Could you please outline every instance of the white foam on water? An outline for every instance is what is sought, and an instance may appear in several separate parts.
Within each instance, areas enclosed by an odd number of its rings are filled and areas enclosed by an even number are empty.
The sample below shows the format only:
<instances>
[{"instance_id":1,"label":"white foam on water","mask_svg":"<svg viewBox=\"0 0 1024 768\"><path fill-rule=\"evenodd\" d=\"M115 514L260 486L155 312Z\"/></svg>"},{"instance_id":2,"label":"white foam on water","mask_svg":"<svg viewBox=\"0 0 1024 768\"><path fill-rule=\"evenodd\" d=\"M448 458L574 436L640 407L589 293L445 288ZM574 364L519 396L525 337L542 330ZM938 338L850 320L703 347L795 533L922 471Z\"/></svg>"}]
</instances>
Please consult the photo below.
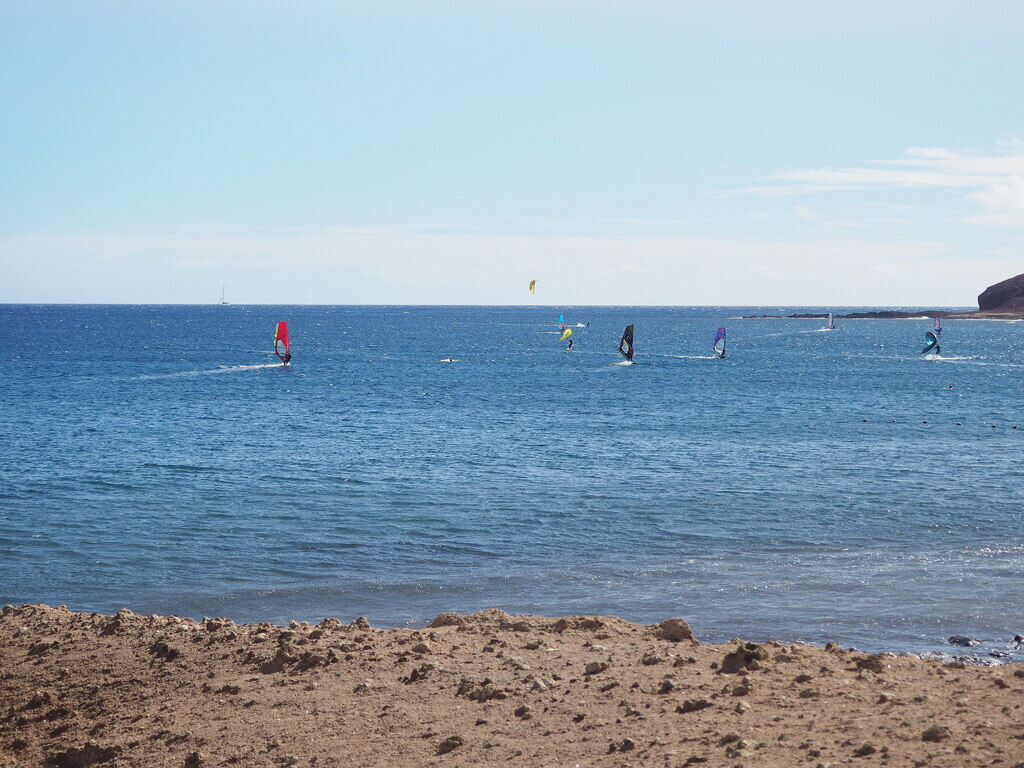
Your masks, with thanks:
<instances>
[{"instance_id":1,"label":"white foam on water","mask_svg":"<svg viewBox=\"0 0 1024 768\"><path fill-rule=\"evenodd\" d=\"M928 355L924 358L939 362L950 362L973 361L979 361L975 364L987 364L980 361L979 356L954 356L932 355Z\"/></svg>"},{"instance_id":2,"label":"white foam on water","mask_svg":"<svg viewBox=\"0 0 1024 768\"><path fill-rule=\"evenodd\" d=\"M280 369L288 369L282 363L271 363L269 364L258 364L227 366L221 366L215 369L188 371L165 374L144 375L135 378L145 380L184 377L232 373L236 373L253 370L277 368Z\"/></svg>"}]
</instances>

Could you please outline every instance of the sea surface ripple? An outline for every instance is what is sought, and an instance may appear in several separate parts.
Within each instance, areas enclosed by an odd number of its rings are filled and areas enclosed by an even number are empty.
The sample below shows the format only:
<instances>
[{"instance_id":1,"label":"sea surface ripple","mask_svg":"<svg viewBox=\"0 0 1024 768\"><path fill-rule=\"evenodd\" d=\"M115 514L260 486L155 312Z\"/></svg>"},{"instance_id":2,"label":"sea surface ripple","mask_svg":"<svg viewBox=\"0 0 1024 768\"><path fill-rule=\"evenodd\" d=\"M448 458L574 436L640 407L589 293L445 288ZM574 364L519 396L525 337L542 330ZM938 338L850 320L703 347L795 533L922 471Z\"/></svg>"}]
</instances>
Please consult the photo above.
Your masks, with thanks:
<instances>
[{"instance_id":1,"label":"sea surface ripple","mask_svg":"<svg viewBox=\"0 0 1024 768\"><path fill-rule=\"evenodd\" d=\"M837 640L870 650L951 651L950 634L977 638L984 652L1024 660L1012 636L1024 632L1024 323L946 321L940 361L919 356L930 321L839 320L835 332L819 332L822 320L736 319L777 308L97 306L7 305L0 307L8 354L2 364L7 398L0 416L0 602L45 602L107 613L127 605L137 611L272 620L367 616L378 625L422 624L441 611L500 607L512 612L615 614L639 622L684 615L703 639ZM294 355L292 370L283 370L270 352L274 323L289 323ZM636 364L623 367L615 350L625 324L636 324ZM560 311L574 327L575 350L567 354L556 333ZM728 327L728 357L707 359L719 325Z\"/></svg>"}]
</instances>

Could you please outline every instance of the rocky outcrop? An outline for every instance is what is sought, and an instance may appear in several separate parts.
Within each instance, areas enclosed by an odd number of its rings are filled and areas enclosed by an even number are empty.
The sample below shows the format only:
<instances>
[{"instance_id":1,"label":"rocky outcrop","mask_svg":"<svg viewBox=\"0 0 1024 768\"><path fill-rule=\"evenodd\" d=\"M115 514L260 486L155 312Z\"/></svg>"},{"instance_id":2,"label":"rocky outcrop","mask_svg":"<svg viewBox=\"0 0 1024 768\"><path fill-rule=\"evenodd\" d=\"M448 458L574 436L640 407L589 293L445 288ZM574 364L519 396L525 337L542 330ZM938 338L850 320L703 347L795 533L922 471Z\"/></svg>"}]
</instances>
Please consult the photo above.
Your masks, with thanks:
<instances>
[{"instance_id":1,"label":"rocky outcrop","mask_svg":"<svg viewBox=\"0 0 1024 768\"><path fill-rule=\"evenodd\" d=\"M1024 313L1024 274L1019 274L988 287L978 297L979 311L984 312L1019 313Z\"/></svg>"}]
</instances>

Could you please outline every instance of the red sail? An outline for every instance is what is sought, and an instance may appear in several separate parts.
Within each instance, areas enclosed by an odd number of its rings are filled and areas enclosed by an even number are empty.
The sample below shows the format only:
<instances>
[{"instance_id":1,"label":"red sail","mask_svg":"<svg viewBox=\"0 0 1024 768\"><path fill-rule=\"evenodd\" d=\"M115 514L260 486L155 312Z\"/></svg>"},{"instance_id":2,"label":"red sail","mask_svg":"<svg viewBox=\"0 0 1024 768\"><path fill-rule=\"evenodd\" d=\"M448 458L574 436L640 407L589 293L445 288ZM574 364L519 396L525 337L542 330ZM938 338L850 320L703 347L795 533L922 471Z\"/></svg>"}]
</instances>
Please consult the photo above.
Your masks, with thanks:
<instances>
[{"instance_id":1,"label":"red sail","mask_svg":"<svg viewBox=\"0 0 1024 768\"><path fill-rule=\"evenodd\" d=\"M275 354L284 361L284 357L290 354L290 348L288 330L287 325L285 321L279 321L277 325L274 341L274 348Z\"/></svg>"}]
</instances>

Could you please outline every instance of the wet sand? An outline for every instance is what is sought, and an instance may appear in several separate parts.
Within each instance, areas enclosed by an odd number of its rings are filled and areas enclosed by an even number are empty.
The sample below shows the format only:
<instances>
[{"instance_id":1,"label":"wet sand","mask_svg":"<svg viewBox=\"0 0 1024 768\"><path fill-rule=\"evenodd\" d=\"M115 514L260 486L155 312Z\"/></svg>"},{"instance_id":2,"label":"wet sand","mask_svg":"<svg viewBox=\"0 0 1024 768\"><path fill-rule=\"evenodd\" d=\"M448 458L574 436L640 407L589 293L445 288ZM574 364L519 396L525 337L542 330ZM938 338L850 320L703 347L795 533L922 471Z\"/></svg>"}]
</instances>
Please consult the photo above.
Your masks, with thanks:
<instances>
[{"instance_id":1,"label":"wet sand","mask_svg":"<svg viewBox=\"0 0 1024 768\"><path fill-rule=\"evenodd\" d=\"M568 766L683 766L788 768L794 766L989 766L1024 768L1024 665L985 667L892 655L871 655L841 648L767 643L699 644L679 618L646 627L607 617L546 618L510 615L494 610L468 615L442 614L428 628L379 630L360 619L348 625L329 618L317 625L237 625L229 619L195 620L120 612L114 617L41 606L5 607L0 617L0 768L47 766L81 768L92 765L202 768L206 766Z\"/></svg>"}]
</instances>

